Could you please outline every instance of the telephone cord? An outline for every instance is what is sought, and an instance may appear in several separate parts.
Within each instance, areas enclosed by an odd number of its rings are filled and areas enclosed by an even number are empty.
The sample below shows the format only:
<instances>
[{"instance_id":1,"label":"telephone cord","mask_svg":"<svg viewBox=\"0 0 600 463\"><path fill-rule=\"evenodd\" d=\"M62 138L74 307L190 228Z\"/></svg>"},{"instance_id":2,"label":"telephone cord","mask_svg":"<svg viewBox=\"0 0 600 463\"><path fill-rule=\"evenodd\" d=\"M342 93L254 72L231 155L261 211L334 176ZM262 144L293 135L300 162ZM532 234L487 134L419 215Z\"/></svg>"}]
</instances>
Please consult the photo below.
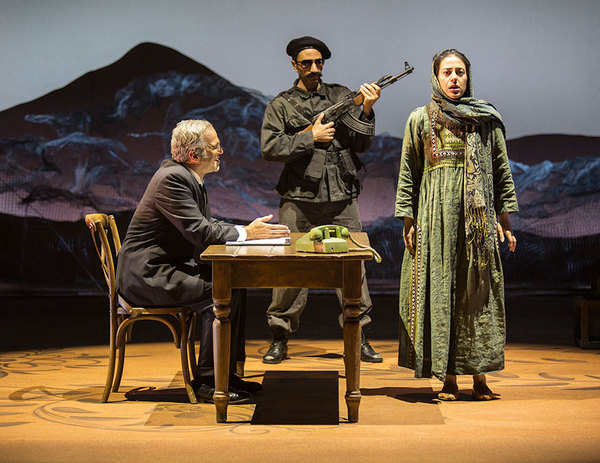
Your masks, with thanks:
<instances>
[{"instance_id":1,"label":"telephone cord","mask_svg":"<svg viewBox=\"0 0 600 463\"><path fill-rule=\"evenodd\" d=\"M349 251L360 251L364 249L369 250L373 253L373 257L376 262L379 263L383 260L382 259L378 252L371 247L359 243L350 235L349 237L351 241L362 249L350 248Z\"/></svg>"}]
</instances>

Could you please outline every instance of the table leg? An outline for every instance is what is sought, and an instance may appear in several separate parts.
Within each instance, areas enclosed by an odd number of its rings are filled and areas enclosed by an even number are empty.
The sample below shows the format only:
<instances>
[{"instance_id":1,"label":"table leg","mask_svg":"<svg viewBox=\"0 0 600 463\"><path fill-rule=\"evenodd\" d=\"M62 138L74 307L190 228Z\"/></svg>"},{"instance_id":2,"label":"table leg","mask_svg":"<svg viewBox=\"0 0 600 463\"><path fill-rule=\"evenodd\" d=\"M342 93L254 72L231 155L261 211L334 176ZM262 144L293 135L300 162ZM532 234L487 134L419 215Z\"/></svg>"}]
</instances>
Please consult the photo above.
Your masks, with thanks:
<instances>
[{"instance_id":1,"label":"table leg","mask_svg":"<svg viewBox=\"0 0 600 463\"><path fill-rule=\"evenodd\" d=\"M231 266L226 263L213 262L213 295L215 319L213 323L213 348L215 383L214 401L216 410L216 422L227 422L227 409L229 401L228 386L229 374L229 364L231 340L231 329L229 317L230 312L231 292Z\"/></svg>"},{"instance_id":2,"label":"table leg","mask_svg":"<svg viewBox=\"0 0 600 463\"><path fill-rule=\"evenodd\" d=\"M343 268L343 304L344 324L343 328L344 344L345 371L347 388L345 396L348 410L348 418L349 422L358 422L359 408L361 398L360 385L360 326L359 317L360 309L359 305L361 294L361 268L360 261L352 261L350 262L345 262Z\"/></svg>"}]
</instances>

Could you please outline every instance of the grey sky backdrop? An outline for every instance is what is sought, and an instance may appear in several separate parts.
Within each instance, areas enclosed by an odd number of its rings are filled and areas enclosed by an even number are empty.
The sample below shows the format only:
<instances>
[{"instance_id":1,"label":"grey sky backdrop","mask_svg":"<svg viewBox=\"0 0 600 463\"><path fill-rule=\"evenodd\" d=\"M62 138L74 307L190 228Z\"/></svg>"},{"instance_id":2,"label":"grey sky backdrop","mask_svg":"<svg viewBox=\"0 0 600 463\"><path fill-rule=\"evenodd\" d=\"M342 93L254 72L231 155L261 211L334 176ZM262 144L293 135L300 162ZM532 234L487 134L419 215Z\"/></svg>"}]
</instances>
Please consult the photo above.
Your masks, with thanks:
<instances>
[{"instance_id":1,"label":"grey sky backdrop","mask_svg":"<svg viewBox=\"0 0 600 463\"><path fill-rule=\"evenodd\" d=\"M314 35L326 42L334 54L324 68L324 80L341 83L355 89L363 82L402 71L404 59L416 68L414 73L386 90L376 105L377 131L402 136L406 119L411 110L428 102L430 97L429 80L432 56L437 51L453 47L465 52L472 64L475 95L495 104L505 119L508 138L547 133L556 133L600 136L598 81L600 74L600 0L452 0L393 1L389 0L219 0L169 0L0 0L0 111L34 99L63 86L85 73L112 63L137 44L148 41L172 47L210 68L236 85L252 88L271 96L290 86L295 76L284 48L290 39L302 35Z\"/></svg>"}]
</instances>

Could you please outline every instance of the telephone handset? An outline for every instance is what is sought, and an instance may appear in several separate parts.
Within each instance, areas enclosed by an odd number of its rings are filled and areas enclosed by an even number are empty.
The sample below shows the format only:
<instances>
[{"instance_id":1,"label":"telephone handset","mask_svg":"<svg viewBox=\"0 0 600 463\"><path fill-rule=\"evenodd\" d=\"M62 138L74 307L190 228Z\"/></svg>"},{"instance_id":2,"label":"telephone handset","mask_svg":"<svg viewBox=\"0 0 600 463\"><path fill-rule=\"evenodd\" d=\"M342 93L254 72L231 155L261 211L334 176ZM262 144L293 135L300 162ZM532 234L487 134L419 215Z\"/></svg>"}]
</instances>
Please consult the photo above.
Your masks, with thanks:
<instances>
[{"instance_id":1,"label":"telephone handset","mask_svg":"<svg viewBox=\"0 0 600 463\"><path fill-rule=\"evenodd\" d=\"M327 238L331 237L332 232L336 238L347 238L350 236L347 228L339 225L325 225L313 228L309 233L311 240L322 240L324 237Z\"/></svg>"},{"instance_id":2,"label":"telephone handset","mask_svg":"<svg viewBox=\"0 0 600 463\"><path fill-rule=\"evenodd\" d=\"M338 225L324 225L310 229L310 232L300 238L296 242L296 250L303 252L328 253L342 253L360 250L356 248L349 248L347 238L360 248L372 251L374 259L377 263L381 263L381 257L373 248L361 244L355 241L346 227Z\"/></svg>"}]
</instances>

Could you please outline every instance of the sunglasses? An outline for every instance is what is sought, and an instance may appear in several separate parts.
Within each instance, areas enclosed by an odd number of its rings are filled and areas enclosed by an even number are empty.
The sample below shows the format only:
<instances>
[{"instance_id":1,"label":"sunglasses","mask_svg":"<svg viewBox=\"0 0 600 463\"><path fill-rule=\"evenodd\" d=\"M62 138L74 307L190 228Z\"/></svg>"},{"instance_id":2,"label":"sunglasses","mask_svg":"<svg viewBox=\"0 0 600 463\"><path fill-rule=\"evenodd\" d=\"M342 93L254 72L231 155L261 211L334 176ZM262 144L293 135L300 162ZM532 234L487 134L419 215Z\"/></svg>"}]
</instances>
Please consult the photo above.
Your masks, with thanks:
<instances>
[{"instance_id":1,"label":"sunglasses","mask_svg":"<svg viewBox=\"0 0 600 463\"><path fill-rule=\"evenodd\" d=\"M308 59L299 61L295 61L297 65L298 65L305 69L309 69L311 68L313 63L319 68L323 67L324 63L325 60L320 58L321 59L310 60Z\"/></svg>"}]
</instances>

